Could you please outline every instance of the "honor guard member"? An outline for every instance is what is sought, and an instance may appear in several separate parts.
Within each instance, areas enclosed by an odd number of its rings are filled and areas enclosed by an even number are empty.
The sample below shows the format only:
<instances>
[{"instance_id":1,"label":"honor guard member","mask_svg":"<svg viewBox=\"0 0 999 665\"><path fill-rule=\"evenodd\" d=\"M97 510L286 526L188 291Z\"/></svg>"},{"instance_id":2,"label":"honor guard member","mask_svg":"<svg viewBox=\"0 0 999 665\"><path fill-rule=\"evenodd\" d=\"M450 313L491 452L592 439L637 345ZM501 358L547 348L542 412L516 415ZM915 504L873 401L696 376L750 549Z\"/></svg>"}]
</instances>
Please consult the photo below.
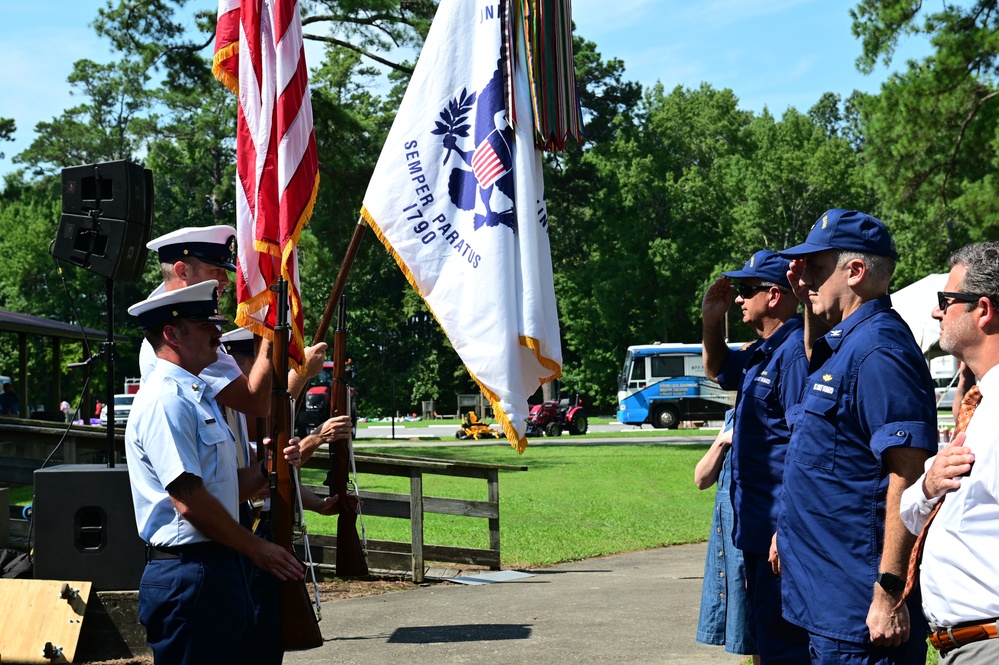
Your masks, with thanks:
<instances>
[{"instance_id":1,"label":"honor guard member","mask_svg":"<svg viewBox=\"0 0 999 665\"><path fill-rule=\"evenodd\" d=\"M349 415L331 417L299 441L302 463L308 460L315 451L323 445L330 445L339 439L350 438L352 431L352 423ZM247 329L239 328L222 335L221 340L225 350L246 376L252 371L254 360L254 334ZM334 499L327 498L321 499L303 487L302 496L305 509L326 515L335 514L331 510L336 508ZM252 433L246 438L250 447L255 450L253 428L249 426L244 416L240 414L241 428Z\"/></svg>"},{"instance_id":2,"label":"honor guard member","mask_svg":"<svg viewBox=\"0 0 999 665\"><path fill-rule=\"evenodd\" d=\"M212 386L198 376L216 357L221 335L218 324L225 321L217 309L217 282L213 280L166 292L129 307L129 313L136 317L159 360L136 397L126 431L126 455L139 535L147 544L147 563L139 587L139 615L157 664L237 662L252 613L246 559L281 580L301 580L305 574L298 560L283 548L256 537L238 523L238 501L259 493L266 485L266 468L263 464L237 469L235 441L220 412Z\"/></svg>"},{"instance_id":3,"label":"honor guard member","mask_svg":"<svg viewBox=\"0 0 999 665\"><path fill-rule=\"evenodd\" d=\"M252 625L248 639L251 644L248 652L253 654L253 662L259 665L282 663L284 652L281 641L280 584L274 576L253 566L250 579L252 606ZM221 340L227 351L244 373L250 373L254 363L254 334L246 329L238 328L222 335ZM310 453L324 443L331 443L335 439L350 435L350 417L344 419L339 417L323 424L313 433L301 440L299 447L307 446ZM304 509L328 516L338 513L338 495L321 498L300 484L300 492ZM273 539L269 498L265 499L258 513L243 523L258 536L269 540ZM237 412L238 425L243 432L249 432L250 459L257 457L254 443L256 439L255 422L247 423L245 416Z\"/></svg>"},{"instance_id":4,"label":"honor guard member","mask_svg":"<svg viewBox=\"0 0 999 665\"><path fill-rule=\"evenodd\" d=\"M790 434L785 415L800 399L808 369L803 340L803 318L797 314L799 303L791 290L787 275L790 261L769 250L760 250L751 257L741 270L726 272L706 291L702 303L703 357L706 376L727 390L737 390L731 457L732 474L731 495L734 517L734 544L744 555L751 628L762 664L796 664L808 661L808 637L805 631L782 618L780 580L771 567L768 557L780 507L782 477ZM758 340L743 350L730 350L724 339L724 318L731 306L733 291L745 322L758 334ZM740 282L733 288L732 279Z\"/></svg>"},{"instance_id":5,"label":"honor guard member","mask_svg":"<svg viewBox=\"0 0 999 665\"><path fill-rule=\"evenodd\" d=\"M915 540L900 521L899 504L903 490L919 478L924 462L937 447L936 415L933 384L924 358L907 325L892 308L888 288L898 257L894 242L882 222L860 211L833 209L820 216L803 243L780 253L792 259L789 282L806 309L806 349L811 349L809 371L802 400L787 414L792 433L785 460L782 501L776 543L781 568L784 617L807 630L812 663L924 664L926 648L926 624L916 598L900 604L909 555Z\"/></svg>"},{"instance_id":6,"label":"honor guard member","mask_svg":"<svg viewBox=\"0 0 999 665\"><path fill-rule=\"evenodd\" d=\"M228 271L234 271L235 230L229 225L182 228L150 241L147 247L158 252L163 281L150 296L213 279L220 283L220 297L230 283ZM206 368L200 377L214 387L220 404L253 417L265 417L270 415L271 402L272 342L265 338L261 345L253 370L249 376L245 376L220 345L218 361ZM291 395L297 395L306 382L321 371L327 345L323 342L305 349L306 371L302 376L293 370L289 372L288 387ZM148 344L143 343L140 353L140 369L142 377L147 376L156 362L156 358Z\"/></svg>"},{"instance_id":7,"label":"honor guard member","mask_svg":"<svg viewBox=\"0 0 999 665\"><path fill-rule=\"evenodd\" d=\"M921 590L922 607L931 627L930 643L940 651L939 663L969 665L999 663L999 642L996 638L999 618L999 570L995 558L999 543L999 352L999 242L968 245L954 253L950 260L952 269L931 316L940 322L940 349L962 360L978 380L978 389L970 388L960 409L954 412L959 432L951 443L939 451L925 474L902 495L901 517L913 535L921 532L922 558L911 561L910 576L918 571L918 585Z\"/></svg>"}]
</instances>

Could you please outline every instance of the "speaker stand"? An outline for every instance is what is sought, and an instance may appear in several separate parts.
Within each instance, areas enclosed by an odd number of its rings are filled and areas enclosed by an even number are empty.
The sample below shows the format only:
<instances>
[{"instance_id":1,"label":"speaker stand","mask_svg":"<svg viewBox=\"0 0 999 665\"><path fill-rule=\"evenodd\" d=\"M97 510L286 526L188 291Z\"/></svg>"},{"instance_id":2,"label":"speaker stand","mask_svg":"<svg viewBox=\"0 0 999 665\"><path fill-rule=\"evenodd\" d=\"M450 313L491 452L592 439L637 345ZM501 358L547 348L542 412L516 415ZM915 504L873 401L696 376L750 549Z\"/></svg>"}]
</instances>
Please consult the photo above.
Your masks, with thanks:
<instances>
[{"instance_id":1,"label":"speaker stand","mask_svg":"<svg viewBox=\"0 0 999 665\"><path fill-rule=\"evenodd\" d=\"M107 409L106 439L107 445L107 468L115 468L114 382L115 378L116 344L114 340L114 279L106 278L107 307L106 312L106 340L101 343L99 351L83 362L67 364L67 368L73 368L90 365L94 360L101 359L106 362L106 376L107 384L105 394L105 405Z\"/></svg>"}]
</instances>

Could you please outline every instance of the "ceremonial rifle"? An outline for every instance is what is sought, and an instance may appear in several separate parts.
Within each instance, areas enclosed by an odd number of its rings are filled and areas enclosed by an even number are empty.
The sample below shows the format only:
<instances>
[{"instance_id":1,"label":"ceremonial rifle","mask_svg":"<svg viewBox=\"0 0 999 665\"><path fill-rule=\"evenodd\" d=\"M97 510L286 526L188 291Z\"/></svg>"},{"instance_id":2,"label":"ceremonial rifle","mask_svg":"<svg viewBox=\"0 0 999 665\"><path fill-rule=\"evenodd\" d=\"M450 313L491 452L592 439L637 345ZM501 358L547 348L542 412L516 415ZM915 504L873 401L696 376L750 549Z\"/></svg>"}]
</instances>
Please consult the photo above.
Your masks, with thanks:
<instances>
[{"instance_id":1,"label":"ceremonial rifle","mask_svg":"<svg viewBox=\"0 0 999 665\"><path fill-rule=\"evenodd\" d=\"M272 360L274 370L272 408L272 433L269 454L269 470L271 509L271 520L274 542L293 553L293 524L297 487L291 474L292 470L283 456L283 450L288 445L291 429L291 403L288 391L288 361L289 327L287 318L288 298L288 286L284 278L280 278L272 289L277 293L273 305L276 315ZM323 640L317 618L304 580L291 580L280 583L280 613L282 646L286 649L308 649L322 646Z\"/></svg>"},{"instance_id":2,"label":"ceremonial rifle","mask_svg":"<svg viewBox=\"0 0 999 665\"><path fill-rule=\"evenodd\" d=\"M341 576L364 576L369 573L356 526L356 508L348 501L349 469L351 450L349 440L340 440L334 443L330 451L330 467L325 484L330 488L330 495L339 494L338 503L336 573ZM346 346L345 305L342 301L343 291L367 225L361 216L353 232L312 343L317 344L325 340L332 322L334 312L338 312L338 325L334 342L334 375L331 390L331 415L351 415L349 393L346 383Z\"/></svg>"},{"instance_id":3,"label":"ceremonial rifle","mask_svg":"<svg viewBox=\"0 0 999 665\"><path fill-rule=\"evenodd\" d=\"M351 443L349 439L341 439L334 442L334 449L331 453L331 465L325 483L329 488L330 495L338 495L339 512L337 522L336 571L338 576L368 576L368 569L362 544L359 539L356 526L357 514L355 509L357 498L350 502ZM334 335L333 370L331 397L331 416L350 415L350 404L349 387L346 381L346 295L340 297L337 314L337 325Z\"/></svg>"}]
</instances>

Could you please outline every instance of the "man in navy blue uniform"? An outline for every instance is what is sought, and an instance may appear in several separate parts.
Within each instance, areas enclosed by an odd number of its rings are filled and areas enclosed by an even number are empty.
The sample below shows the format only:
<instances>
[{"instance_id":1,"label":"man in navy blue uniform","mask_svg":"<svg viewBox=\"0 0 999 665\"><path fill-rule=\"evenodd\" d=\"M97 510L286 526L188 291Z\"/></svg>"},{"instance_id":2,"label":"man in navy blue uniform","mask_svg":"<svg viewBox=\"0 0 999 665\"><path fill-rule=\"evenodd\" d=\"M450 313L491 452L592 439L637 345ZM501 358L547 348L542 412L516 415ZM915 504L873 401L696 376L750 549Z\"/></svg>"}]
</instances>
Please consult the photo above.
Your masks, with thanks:
<instances>
[{"instance_id":1,"label":"man in navy blue uniform","mask_svg":"<svg viewBox=\"0 0 999 665\"><path fill-rule=\"evenodd\" d=\"M791 290L787 275L790 261L769 250L758 250L741 270L726 272L708 289L702 301L703 356L706 375L726 389L738 391L732 445L732 495L735 546L744 553L752 631L763 664L793 664L807 661L808 636L802 629L782 619L780 581L767 560L779 510L784 461L790 434L784 415L800 398L808 368L803 339L803 320L797 313L799 303ZM745 349L733 351L725 344L723 323L735 290L744 320L760 338ZM733 279L740 281L736 288L732 283Z\"/></svg>"},{"instance_id":2,"label":"man in navy blue uniform","mask_svg":"<svg viewBox=\"0 0 999 665\"><path fill-rule=\"evenodd\" d=\"M785 464L782 503L776 542L782 576L784 618L807 629L812 663L924 664L927 632L917 593L900 604L908 558L915 539L902 524L899 514L900 494L921 475L924 461L938 448L933 385L925 361L906 324L892 308L887 291L898 257L894 242L882 222L860 211L831 209L816 221L804 244L784 250L780 255L793 259L788 277L797 297L806 305L806 341L810 364L802 401L788 413L792 433Z\"/></svg>"}]
</instances>

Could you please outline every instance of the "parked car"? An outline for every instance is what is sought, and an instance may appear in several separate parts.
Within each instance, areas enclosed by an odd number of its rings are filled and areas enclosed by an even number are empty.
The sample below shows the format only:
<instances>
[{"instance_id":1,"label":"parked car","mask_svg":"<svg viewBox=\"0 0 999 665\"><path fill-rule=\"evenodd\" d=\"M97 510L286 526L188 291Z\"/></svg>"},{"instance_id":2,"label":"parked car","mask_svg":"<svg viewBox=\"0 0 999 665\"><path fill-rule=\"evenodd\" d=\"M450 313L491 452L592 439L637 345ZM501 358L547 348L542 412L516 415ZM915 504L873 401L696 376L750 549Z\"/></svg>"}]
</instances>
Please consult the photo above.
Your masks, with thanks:
<instances>
[{"instance_id":1,"label":"parked car","mask_svg":"<svg viewBox=\"0 0 999 665\"><path fill-rule=\"evenodd\" d=\"M957 388L953 386L935 388L935 394L937 401L937 409L942 410L951 411L953 407L953 402L957 392Z\"/></svg>"},{"instance_id":2,"label":"parked car","mask_svg":"<svg viewBox=\"0 0 999 665\"><path fill-rule=\"evenodd\" d=\"M135 395L136 394L114 394L114 427L125 427ZM100 424L105 427L108 422L108 408L106 404L102 409L100 415Z\"/></svg>"}]
</instances>

